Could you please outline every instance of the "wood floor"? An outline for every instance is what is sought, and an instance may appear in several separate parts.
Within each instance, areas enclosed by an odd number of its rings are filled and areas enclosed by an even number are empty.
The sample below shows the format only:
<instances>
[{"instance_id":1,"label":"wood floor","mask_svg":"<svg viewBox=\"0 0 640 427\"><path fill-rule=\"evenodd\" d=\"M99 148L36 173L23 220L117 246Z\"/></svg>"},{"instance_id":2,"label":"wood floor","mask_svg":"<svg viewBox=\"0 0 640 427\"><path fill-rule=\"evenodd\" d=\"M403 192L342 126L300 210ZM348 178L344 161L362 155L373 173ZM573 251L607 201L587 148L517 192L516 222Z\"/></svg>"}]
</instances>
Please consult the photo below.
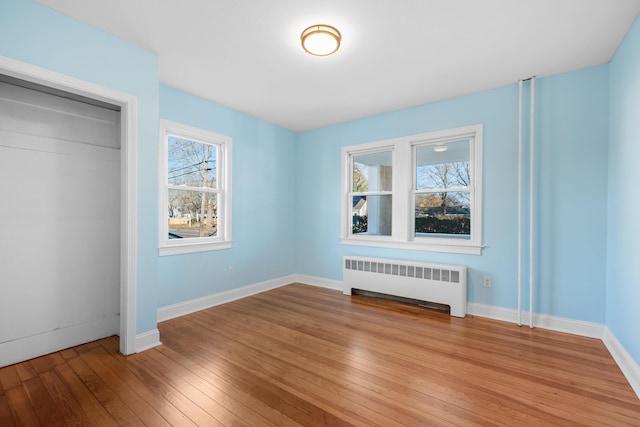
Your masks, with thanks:
<instances>
[{"instance_id":1,"label":"wood floor","mask_svg":"<svg viewBox=\"0 0 640 427\"><path fill-rule=\"evenodd\" d=\"M430 310L358 296L348 297L338 292L301 285L291 285L159 324L163 346L128 357L119 354L116 336L0 369L0 426L115 425L179 426L200 425L282 426L359 425L402 426L456 425L461 426L640 425L640 403L601 341L472 317L460 319Z\"/></svg>"}]
</instances>

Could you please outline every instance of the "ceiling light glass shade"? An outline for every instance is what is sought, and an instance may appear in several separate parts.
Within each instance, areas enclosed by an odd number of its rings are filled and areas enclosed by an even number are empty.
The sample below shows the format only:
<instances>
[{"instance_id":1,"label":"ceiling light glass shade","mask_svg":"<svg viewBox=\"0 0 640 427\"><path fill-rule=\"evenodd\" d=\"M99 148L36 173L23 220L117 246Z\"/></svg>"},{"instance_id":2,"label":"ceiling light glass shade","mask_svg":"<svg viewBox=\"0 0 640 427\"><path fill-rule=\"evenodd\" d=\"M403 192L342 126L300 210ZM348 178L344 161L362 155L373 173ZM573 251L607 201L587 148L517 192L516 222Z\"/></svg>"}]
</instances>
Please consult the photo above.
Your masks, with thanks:
<instances>
[{"instance_id":1,"label":"ceiling light glass shade","mask_svg":"<svg viewBox=\"0 0 640 427\"><path fill-rule=\"evenodd\" d=\"M448 150L448 146L444 145L437 145L433 147L433 151L438 152L444 152Z\"/></svg>"},{"instance_id":2,"label":"ceiling light glass shade","mask_svg":"<svg viewBox=\"0 0 640 427\"><path fill-rule=\"evenodd\" d=\"M326 25L313 25L303 31L301 37L302 46L305 51L316 56L325 56L330 55L338 50L340 46L341 36L340 32L336 28Z\"/></svg>"}]
</instances>

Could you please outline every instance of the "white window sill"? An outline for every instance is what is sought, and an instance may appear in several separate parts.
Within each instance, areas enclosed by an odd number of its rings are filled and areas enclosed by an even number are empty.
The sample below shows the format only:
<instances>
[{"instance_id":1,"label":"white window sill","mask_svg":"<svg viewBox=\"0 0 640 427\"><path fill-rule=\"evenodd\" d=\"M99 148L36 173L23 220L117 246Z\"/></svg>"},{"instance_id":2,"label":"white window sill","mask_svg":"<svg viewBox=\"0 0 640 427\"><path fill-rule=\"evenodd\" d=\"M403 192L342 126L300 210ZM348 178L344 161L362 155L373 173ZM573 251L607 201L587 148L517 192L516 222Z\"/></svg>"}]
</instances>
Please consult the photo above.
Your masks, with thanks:
<instances>
[{"instance_id":1,"label":"white window sill","mask_svg":"<svg viewBox=\"0 0 640 427\"><path fill-rule=\"evenodd\" d=\"M175 244L161 246L158 248L159 252L159 256L165 256L201 252L219 250L227 249L231 248L231 241L217 241L213 242L209 241L210 242L194 242Z\"/></svg>"},{"instance_id":2,"label":"white window sill","mask_svg":"<svg viewBox=\"0 0 640 427\"><path fill-rule=\"evenodd\" d=\"M454 241L450 243L449 242L437 243L411 242L401 242L385 240L342 238L340 243L347 245L377 247L397 249L417 250L424 251L452 253L477 255L481 255L483 246L479 245L475 245L467 242Z\"/></svg>"}]
</instances>

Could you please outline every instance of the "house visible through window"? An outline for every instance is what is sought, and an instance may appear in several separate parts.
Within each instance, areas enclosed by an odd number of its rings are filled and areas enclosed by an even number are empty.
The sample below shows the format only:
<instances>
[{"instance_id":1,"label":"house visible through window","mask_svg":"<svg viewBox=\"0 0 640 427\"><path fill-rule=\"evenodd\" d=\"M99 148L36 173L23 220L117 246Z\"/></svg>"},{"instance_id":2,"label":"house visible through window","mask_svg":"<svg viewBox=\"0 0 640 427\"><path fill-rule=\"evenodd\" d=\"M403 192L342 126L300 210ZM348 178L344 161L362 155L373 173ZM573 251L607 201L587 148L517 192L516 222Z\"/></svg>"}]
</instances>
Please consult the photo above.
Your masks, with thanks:
<instances>
[{"instance_id":1,"label":"house visible through window","mask_svg":"<svg viewBox=\"0 0 640 427\"><path fill-rule=\"evenodd\" d=\"M482 125L472 126L346 147L342 149L343 163L343 185L342 242L348 244L479 254L481 250L482 214L481 201Z\"/></svg>"},{"instance_id":2,"label":"house visible through window","mask_svg":"<svg viewBox=\"0 0 640 427\"><path fill-rule=\"evenodd\" d=\"M165 213L161 219L160 254L164 255L226 248L230 246L230 172L231 138L163 120L161 124L161 131L163 147L162 172L162 204L161 211Z\"/></svg>"},{"instance_id":3,"label":"house visible through window","mask_svg":"<svg viewBox=\"0 0 640 427\"><path fill-rule=\"evenodd\" d=\"M353 156L352 169L352 179L353 185L350 197L352 208L353 234L380 235L391 236L392 220L392 151L382 151Z\"/></svg>"}]
</instances>

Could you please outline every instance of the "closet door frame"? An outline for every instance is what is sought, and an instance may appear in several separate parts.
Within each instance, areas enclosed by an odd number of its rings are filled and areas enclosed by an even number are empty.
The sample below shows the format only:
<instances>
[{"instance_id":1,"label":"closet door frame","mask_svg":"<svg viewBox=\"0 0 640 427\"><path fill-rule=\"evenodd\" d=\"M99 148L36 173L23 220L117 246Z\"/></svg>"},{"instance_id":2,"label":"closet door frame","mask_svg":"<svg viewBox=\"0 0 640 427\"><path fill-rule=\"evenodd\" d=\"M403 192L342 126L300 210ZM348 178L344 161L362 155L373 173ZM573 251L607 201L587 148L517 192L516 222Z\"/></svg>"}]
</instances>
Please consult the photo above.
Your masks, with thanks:
<instances>
[{"instance_id":1,"label":"closet door frame","mask_svg":"<svg viewBox=\"0 0 640 427\"><path fill-rule=\"evenodd\" d=\"M137 255L137 204L137 97L92 83L78 79L6 57L0 56L0 73L13 77L116 105L121 108L121 163L120 186L121 190L120 257L120 352L125 355L136 353L136 319Z\"/></svg>"}]
</instances>

